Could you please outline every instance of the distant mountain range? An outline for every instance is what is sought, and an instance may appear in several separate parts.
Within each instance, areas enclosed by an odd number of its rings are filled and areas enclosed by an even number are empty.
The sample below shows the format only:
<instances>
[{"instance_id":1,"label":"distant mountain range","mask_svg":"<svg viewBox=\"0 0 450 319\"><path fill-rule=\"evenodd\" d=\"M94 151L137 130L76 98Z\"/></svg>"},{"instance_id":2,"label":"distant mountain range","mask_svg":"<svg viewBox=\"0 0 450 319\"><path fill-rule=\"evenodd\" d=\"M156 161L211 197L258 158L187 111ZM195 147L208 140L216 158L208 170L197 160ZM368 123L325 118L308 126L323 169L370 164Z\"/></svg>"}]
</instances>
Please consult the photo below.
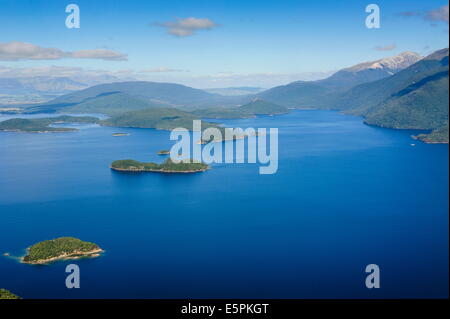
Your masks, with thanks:
<instances>
[{"instance_id":1,"label":"distant mountain range","mask_svg":"<svg viewBox=\"0 0 450 319\"><path fill-rule=\"evenodd\" d=\"M31 77L29 78L0 78L0 94L34 94L38 93L45 94L62 94L77 90L85 89L88 85L63 77L58 78L50 77Z\"/></svg>"},{"instance_id":2,"label":"distant mountain range","mask_svg":"<svg viewBox=\"0 0 450 319\"><path fill-rule=\"evenodd\" d=\"M177 84L138 81L103 84L60 96L47 103L27 108L27 112L51 112L102 113L112 115L154 108L175 108L196 116L215 118L230 118L254 116L256 114L274 114L285 113L288 108L310 108L333 109L364 116L366 123L391 128L437 130L433 136L443 136L442 132L448 131L448 49L442 49L424 58L415 53L405 52L393 57L359 64L339 71L325 79L314 81L299 81L257 93L258 88L240 88L218 89L208 92ZM222 90L233 93L226 95L216 93ZM238 91L254 94L234 95Z\"/></svg>"},{"instance_id":3,"label":"distant mountain range","mask_svg":"<svg viewBox=\"0 0 450 319\"><path fill-rule=\"evenodd\" d=\"M217 88L205 89L206 92L223 95L228 96L246 95L259 93L266 90L260 87L229 87L227 88Z\"/></svg>"},{"instance_id":4,"label":"distant mountain range","mask_svg":"<svg viewBox=\"0 0 450 319\"><path fill-rule=\"evenodd\" d=\"M326 79L312 82L295 82L288 85L274 88L259 94L263 99L280 104L298 108L307 107L339 110L365 117L365 123L390 128L436 130L441 133L430 135L442 137L442 132L448 131L449 85L448 49L442 49L424 58L420 58L416 53L406 52L394 57L361 64L340 71Z\"/></svg>"},{"instance_id":5,"label":"distant mountain range","mask_svg":"<svg viewBox=\"0 0 450 319\"><path fill-rule=\"evenodd\" d=\"M424 129L435 130L433 135L428 138L431 142L448 141L449 88L449 65L448 48L436 52L404 70L383 81L377 81L366 85L362 88L354 88L361 94L370 98L370 103L364 102L359 98L359 104L356 104L356 113L365 116L365 123L385 127L401 129ZM447 132L445 140L443 133Z\"/></svg>"},{"instance_id":6,"label":"distant mountain range","mask_svg":"<svg viewBox=\"0 0 450 319\"><path fill-rule=\"evenodd\" d=\"M14 77L10 76L0 76L0 94L8 94L12 95L17 94L25 94L60 95L84 89L96 85L104 83L121 82L120 78L111 75L103 74L97 74L65 76L26 76L22 74Z\"/></svg>"},{"instance_id":7,"label":"distant mountain range","mask_svg":"<svg viewBox=\"0 0 450 319\"><path fill-rule=\"evenodd\" d=\"M112 76L104 75L76 76L69 77L57 76L30 76L8 77L0 77L0 104L28 104L45 102L62 95L72 92L81 90L101 83L110 82L119 82L119 78Z\"/></svg>"},{"instance_id":8,"label":"distant mountain range","mask_svg":"<svg viewBox=\"0 0 450 319\"><path fill-rule=\"evenodd\" d=\"M374 81L388 77L409 66L422 59L418 54L410 52L405 52L396 56L375 61L362 63L339 71L325 79L316 81L298 81L286 85L273 88L258 94L262 99L290 107L301 108L326 108L333 104L340 94L357 85Z\"/></svg>"},{"instance_id":9,"label":"distant mountain range","mask_svg":"<svg viewBox=\"0 0 450 319\"><path fill-rule=\"evenodd\" d=\"M432 104L436 107L444 110L446 105L448 108L448 88L445 84L448 80L448 49L443 49L432 54L424 58L407 68L385 79L359 85L352 88L340 96L340 98L334 102L335 106L342 110L347 110L355 114L368 116L368 122L375 124L375 114L379 114L383 110L391 108L395 105L402 105L409 108L412 113L413 108L422 108L425 112L427 104ZM428 129L434 125L421 124L423 125L400 126L396 128L423 128Z\"/></svg>"},{"instance_id":10,"label":"distant mountain range","mask_svg":"<svg viewBox=\"0 0 450 319\"><path fill-rule=\"evenodd\" d=\"M51 111L55 112L67 111L80 113L89 111L102 112L108 114L152 107L174 107L184 110L189 110L201 107L212 107L217 106L236 107L251 100L251 96L225 96L206 92L202 90L192 88L179 84L141 81L131 81L129 82L121 82L97 85L83 90L70 93L56 98L44 104L34 106L28 110L34 112Z\"/></svg>"}]
</instances>

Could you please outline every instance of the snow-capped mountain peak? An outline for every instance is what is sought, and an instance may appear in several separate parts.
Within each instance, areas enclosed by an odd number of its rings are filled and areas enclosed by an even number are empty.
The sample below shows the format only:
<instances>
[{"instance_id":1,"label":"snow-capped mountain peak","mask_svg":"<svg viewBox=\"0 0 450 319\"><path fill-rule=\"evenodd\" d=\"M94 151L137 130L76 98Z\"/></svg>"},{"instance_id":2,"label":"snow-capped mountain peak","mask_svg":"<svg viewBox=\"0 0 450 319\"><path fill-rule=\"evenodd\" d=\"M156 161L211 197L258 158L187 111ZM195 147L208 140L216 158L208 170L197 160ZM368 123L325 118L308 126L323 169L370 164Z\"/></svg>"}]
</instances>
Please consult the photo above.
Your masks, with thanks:
<instances>
[{"instance_id":1,"label":"snow-capped mountain peak","mask_svg":"<svg viewBox=\"0 0 450 319\"><path fill-rule=\"evenodd\" d=\"M384 69L388 71L398 71L406 68L422 59L420 55L414 52L406 51L395 56L389 57L374 61L358 64L345 70L353 72L357 72L369 69Z\"/></svg>"}]
</instances>

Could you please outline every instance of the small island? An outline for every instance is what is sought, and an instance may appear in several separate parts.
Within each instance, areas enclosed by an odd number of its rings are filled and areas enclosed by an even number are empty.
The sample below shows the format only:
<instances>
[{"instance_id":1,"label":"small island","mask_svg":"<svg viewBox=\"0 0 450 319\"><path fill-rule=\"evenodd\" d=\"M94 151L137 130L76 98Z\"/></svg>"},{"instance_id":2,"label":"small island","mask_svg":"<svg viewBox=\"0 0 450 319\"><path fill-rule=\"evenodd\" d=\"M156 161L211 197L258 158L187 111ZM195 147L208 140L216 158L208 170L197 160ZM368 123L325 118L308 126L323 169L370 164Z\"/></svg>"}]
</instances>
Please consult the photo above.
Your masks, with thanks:
<instances>
[{"instance_id":1,"label":"small island","mask_svg":"<svg viewBox=\"0 0 450 319\"><path fill-rule=\"evenodd\" d=\"M5 289L0 288L0 299L21 299L20 297L16 295Z\"/></svg>"},{"instance_id":2,"label":"small island","mask_svg":"<svg viewBox=\"0 0 450 319\"><path fill-rule=\"evenodd\" d=\"M203 144L208 144L211 142L217 143L221 143L229 141L235 141L244 139L248 137L246 134L242 134L244 135L233 136L232 138L227 138L217 139L211 138L207 140L208 139L203 139L203 138L196 142L198 144L205 145Z\"/></svg>"},{"instance_id":3,"label":"small island","mask_svg":"<svg viewBox=\"0 0 450 319\"><path fill-rule=\"evenodd\" d=\"M162 150L157 153L159 155L170 155L170 150Z\"/></svg>"},{"instance_id":4,"label":"small island","mask_svg":"<svg viewBox=\"0 0 450 319\"><path fill-rule=\"evenodd\" d=\"M146 172L169 173L190 173L203 172L210 168L209 166L203 163L191 160L187 162L174 163L169 157L165 162L161 164L140 162L135 160L117 160L112 163L110 167L113 170L125 172Z\"/></svg>"},{"instance_id":5,"label":"small island","mask_svg":"<svg viewBox=\"0 0 450 319\"><path fill-rule=\"evenodd\" d=\"M127 136L130 134L128 133L114 133L111 135L115 137L122 136Z\"/></svg>"},{"instance_id":6,"label":"small island","mask_svg":"<svg viewBox=\"0 0 450 319\"><path fill-rule=\"evenodd\" d=\"M47 264L53 261L71 259L78 259L84 257L98 257L103 250L97 245L90 242L86 242L76 238L70 237L62 237L57 239L42 241L32 246L27 249L28 253L22 260L23 263L34 264Z\"/></svg>"}]
</instances>

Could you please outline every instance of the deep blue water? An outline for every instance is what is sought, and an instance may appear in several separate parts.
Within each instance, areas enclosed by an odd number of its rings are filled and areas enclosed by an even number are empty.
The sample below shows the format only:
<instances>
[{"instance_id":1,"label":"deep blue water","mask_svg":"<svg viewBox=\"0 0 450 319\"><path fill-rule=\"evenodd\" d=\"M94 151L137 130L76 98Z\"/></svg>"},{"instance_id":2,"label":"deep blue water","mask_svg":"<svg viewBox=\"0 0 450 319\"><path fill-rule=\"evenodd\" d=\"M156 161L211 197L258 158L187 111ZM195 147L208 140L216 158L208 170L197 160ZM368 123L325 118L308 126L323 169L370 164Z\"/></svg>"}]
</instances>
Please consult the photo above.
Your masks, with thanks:
<instances>
[{"instance_id":1,"label":"deep blue water","mask_svg":"<svg viewBox=\"0 0 450 319\"><path fill-rule=\"evenodd\" d=\"M33 266L22 264L11 258L0 256L0 286L26 298L185 298L355 298L448 297L448 147L444 145L428 145L410 139L411 132L368 127L360 118L327 111L296 111L288 115L224 121L228 126L279 127L279 169L275 175L258 175L258 164L218 164L205 173L190 175L126 174L111 171L108 167L112 160L130 158L145 161L162 161L155 152L172 147L168 132L145 129L123 129L83 125L79 132L42 134L0 133L0 253L8 252L16 256L23 254L25 248L36 242L61 236L73 236L97 243L107 251L101 258L53 263L49 266ZM81 271L81 290L65 288L65 266L69 263L79 264ZM377 263L381 270L381 288L370 290L365 287L365 265ZM129 132L131 136L113 137L112 132Z\"/></svg>"}]
</instances>

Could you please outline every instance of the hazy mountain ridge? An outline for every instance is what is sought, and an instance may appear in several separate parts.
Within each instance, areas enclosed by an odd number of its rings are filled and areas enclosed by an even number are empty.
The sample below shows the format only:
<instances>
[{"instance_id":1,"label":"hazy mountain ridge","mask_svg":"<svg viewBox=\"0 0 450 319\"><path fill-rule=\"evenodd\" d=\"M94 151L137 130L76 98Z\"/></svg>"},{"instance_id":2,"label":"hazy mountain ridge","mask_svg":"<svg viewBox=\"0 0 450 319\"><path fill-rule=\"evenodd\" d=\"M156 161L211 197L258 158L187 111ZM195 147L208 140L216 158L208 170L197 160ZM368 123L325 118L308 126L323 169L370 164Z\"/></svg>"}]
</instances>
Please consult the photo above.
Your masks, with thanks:
<instances>
[{"instance_id":1,"label":"hazy mountain ridge","mask_svg":"<svg viewBox=\"0 0 450 319\"><path fill-rule=\"evenodd\" d=\"M225 96L209 93L202 90L193 88L178 84L169 83L138 81L131 81L129 82L120 82L97 85L83 90L74 92L58 97L47 103L29 109L34 112L38 112L42 110L65 111L70 108L70 109L78 112L77 107L84 108L86 103L90 104L92 110L94 110L98 102L100 108L104 109L104 99L105 95L121 93L114 97L122 97L126 96L130 99L134 99L140 103L147 103L151 106L168 106L188 110L202 107L221 106L236 107L243 103L251 100L251 96ZM111 99L110 104L111 108L119 109L121 106L124 112L130 110L123 104L121 99L117 100Z\"/></svg>"},{"instance_id":2,"label":"hazy mountain ridge","mask_svg":"<svg viewBox=\"0 0 450 319\"><path fill-rule=\"evenodd\" d=\"M85 89L97 84L104 83L118 82L120 79L116 77L108 75L72 76L8 76L2 75L0 78L0 104L11 105L16 104L22 104L45 103L59 96L69 93Z\"/></svg>"},{"instance_id":3,"label":"hazy mountain ridge","mask_svg":"<svg viewBox=\"0 0 450 319\"><path fill-rule=\"evenodd\" d=\"M86 88L89 84L78 82L66 77L55 78L51 77L32 77L28 78L0 78L0 93L9 94L34 94L38 93L45 94L61 94Z\"/></svg>"},{"instance_id":4,"label":"hazy mountain ridge","mask_svg":"<svg viewBox=\"0 0 450 319\"><path fill-rule=\"evenodd\" d=\"M131 96L125 93L119 92L109 92L111 93L100 94L94 98L89 98L80 103L62 108L64 112L75 113L101 113L110 115L114 115L130 111L138 110L155 107L170 107L169 104L153 102Z\"/></svg>"},{"instance_id":5,"label":"hazy mountain ridge","mask_svg":"<svg viewBox=\"0 0 450 319\"><path fill-rule=\"evenodd\" d=\"M234 96L243 95L256 94L266 90L260 87L229 87L227 88L215 88L205 89L203 90L209 93L218 94L226 96Z\"/></svg>"}]
</instances>

